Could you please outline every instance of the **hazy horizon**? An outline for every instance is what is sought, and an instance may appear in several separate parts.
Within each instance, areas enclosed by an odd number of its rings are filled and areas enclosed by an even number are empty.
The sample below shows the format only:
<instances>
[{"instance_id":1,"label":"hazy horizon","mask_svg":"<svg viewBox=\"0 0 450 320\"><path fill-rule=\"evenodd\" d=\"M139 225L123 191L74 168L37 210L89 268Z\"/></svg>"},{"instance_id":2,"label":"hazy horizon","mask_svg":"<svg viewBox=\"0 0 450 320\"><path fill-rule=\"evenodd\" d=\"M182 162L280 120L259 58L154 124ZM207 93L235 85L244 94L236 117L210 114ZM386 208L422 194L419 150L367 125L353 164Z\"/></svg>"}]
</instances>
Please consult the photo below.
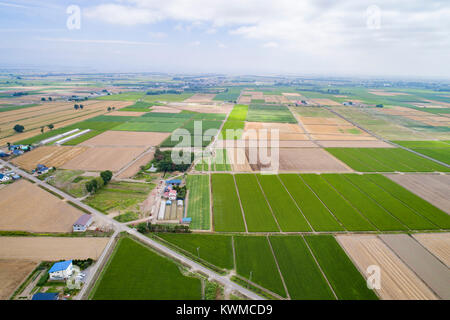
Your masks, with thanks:
<instances>
[{"instance_id":1,"label":"hazy horizon","mask_svg":"<svg viewBox=\"0 0 450 320\"><path fill-rule=\"evenodd\" d=\"M250 0L245 2L230 0L193 1L173 0L166 1L144 0L90 1L6 1L0 1L0 33L3 39L0 52L0 67L5 68L35 68L52 71L107 73L115 72L205 73L234 74L356 77L430 79L450 79L450 5L445 1L398 1L394 3L387 1L340 1Z\"/></svg>"}]
</instances>

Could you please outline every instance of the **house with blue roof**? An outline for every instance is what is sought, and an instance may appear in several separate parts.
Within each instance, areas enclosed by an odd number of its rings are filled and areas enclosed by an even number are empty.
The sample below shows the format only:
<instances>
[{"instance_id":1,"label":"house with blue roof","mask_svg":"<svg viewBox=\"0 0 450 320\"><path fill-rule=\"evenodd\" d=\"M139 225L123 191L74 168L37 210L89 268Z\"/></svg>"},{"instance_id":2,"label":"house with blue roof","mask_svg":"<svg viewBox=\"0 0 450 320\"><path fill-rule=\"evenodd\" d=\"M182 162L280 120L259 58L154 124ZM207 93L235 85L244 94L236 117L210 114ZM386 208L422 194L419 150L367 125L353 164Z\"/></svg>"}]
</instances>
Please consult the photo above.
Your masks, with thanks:
<instances>
[{"instance_id":1,"label":"house with blue roof","mask_svg":"<svg viewBox=\"0 0 450 320\"><path fill-rule=\"evenodd\" d=\"M73 267L72 260L68 260L66 261L58 262L54 264L53 265L48 272L49 274L49 279L52 280L63 280L68 278L72 275L73 271Z\"/></svg>"},{"instance_id":2,"label":"house with blue roof","mask_svg":"<svg viewBox=\"0 0 450 320\"><path fill-rule=\"evenodd\" d=\"M37 293L33 295L32 300L58 300L58 293L51 293L47 292L45 293Z\"/></svg>"}]
</instances>

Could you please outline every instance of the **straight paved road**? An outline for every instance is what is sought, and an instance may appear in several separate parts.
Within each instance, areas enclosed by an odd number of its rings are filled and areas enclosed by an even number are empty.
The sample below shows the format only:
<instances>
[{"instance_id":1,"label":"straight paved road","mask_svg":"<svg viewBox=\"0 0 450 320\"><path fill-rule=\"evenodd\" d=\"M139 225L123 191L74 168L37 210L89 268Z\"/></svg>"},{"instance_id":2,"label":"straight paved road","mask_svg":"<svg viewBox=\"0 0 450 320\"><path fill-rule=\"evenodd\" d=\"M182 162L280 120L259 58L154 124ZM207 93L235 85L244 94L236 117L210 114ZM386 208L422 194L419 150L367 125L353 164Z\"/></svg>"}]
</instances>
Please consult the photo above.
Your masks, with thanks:
<instances>
[{"instance_id":1,"label":"straight paved road","mask_svg":"<svg viewBox=\"0 0 450 320\"><path fill-rule=\"evenodd\" d=\"M212 280L216 280L227 288L230 288L237 291L254 300L265 300L264 298L233 282L224 276L222 276L211 270L193 261L171 249L151 239L131 228L113 219L83 203L77 199L69 195L26 172L13 165L10 163L0 159L0 164L6 165L22 176L33 181L37 184L43 186L67 200L72 202L91 213L95 217L106 222L115 229L117 233L124 231L134 236L144 243L168 256L177 260L185 264L195 271L200 271L208 276Z\"/></svg>"}]
</instances>

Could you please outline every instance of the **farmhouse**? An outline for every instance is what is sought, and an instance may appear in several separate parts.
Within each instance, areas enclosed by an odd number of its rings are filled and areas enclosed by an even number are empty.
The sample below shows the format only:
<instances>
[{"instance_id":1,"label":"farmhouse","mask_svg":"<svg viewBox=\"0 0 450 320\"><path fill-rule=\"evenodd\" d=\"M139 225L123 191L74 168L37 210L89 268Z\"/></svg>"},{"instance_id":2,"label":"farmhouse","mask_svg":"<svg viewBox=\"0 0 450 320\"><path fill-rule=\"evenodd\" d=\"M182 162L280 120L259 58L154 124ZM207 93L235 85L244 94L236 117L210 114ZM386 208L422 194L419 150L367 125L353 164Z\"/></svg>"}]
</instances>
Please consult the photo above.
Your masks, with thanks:
<instances>
[{"instance_id":1,"label":"farmhouse","mask_svg":"<svg viewBox=\"0 0 450 320\"><path fill-rule=\"evenodd\" d=\"M59 280L66 279L72 275L73 271L73 267L72 260L68 260L66 261L58 262L54 264L48 272L49 274L50 280Z\"/></svg>"},{"instance_id":2,"label":"farmhouse","mask_svg":"<svg viewBox=\"0 0 450 320\"><path fill-rule=\"evenodd\" d=\"M85 214L80 217L77 220L73 225L73 232L85 232L90 225L91 225L93 221L92 216L88 214Z\"/></svg>"},{"instance_id":3,"label":"farmhouse","mask_svg":"<svg viewBox=\"0 0 450 320\"><path fill-rule=\"evenodd\" d=\"M10 180L11 178L9 176L2 174L0 174L0 182L6 182Z\"/></svg>"}]
</instances>

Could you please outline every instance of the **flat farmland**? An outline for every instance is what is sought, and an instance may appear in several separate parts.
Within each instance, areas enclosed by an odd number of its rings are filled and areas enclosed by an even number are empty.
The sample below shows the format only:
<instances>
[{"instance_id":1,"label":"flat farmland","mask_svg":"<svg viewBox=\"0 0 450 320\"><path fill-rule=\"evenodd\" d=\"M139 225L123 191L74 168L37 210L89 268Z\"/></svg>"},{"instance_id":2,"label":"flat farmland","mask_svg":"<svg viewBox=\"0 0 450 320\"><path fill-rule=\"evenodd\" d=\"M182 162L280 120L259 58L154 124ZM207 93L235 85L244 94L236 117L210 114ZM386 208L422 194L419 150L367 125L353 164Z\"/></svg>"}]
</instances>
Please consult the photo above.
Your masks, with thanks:
<instances>
[{"instance_id":1,"label":"flat farmland","mask_svg":"<svg viewBox=\"0 0 450 320\"><path fill-rule=\"evenodd\" d=\"M446 266L450 268L450 233L425 233L423 234L414 234L413 237L423 246L430 252L446 265Z\"/></svg>"},{"instance_id":2,"label":"flat farmland","mask_svg":"<svg viewBox=\"0 0 450 320\"><path fill-rule=\"evenodd\" d=\"M132 178L134 176L141 170L141 166L144 166L150 162L154 157L154 152L150 151L138 159L137 161L127 168L119 173L117 176L120 179Z\"/></svg>"},{"instance_id":3,"label":"flat farmland","mask_svg":"<svg viewBox=\"0 0 450 320\"><path fill-rule=\"evenodd\" d=\"M21 180L0 189L0 230L38 232L71 232L73 223L82 215L82 212L37 186L25 180Z\"/></svg>"},{"instance_id":4,"label":"flat farmland","mask_svg":"<svg viewBox=\"0 0 450 320\"><path fill-rule=\"evenodd\" d=\"M85 152L87 148L80 147L62 146L43 146L37 148L18 157L12 160L11 162L16 165L28 171L35 169L38 164L42 164L48 167L60 167L72 159L75 158Z\"/></svg>"},{"instance_id":5,"label":"flat farmland","mask_svg":"<svg viewBox=\"0 0 450 320\"><path fill-rule=\"evenodd\" d=\"M447 285L450 283L450 269L440 261L410 236L405 234L383 234L379 236L384 243L411 269L442 299L446 300L450 299L450 286Z\"/></svg>"},{"instance_id":6,"label":"flat farmland","mask_svg":"<svg viewBox=\"0 0 450 320\"><path fill-rule=\"evenodd\" d=\"M248 162L248 160L244 148L227 148L226 150L228 158L230 162L231 168L233 172L252 172L252 169Z\"/></svg>"},{"instance_id":7,"label":"flat farmland","mask_svg":"<svg viewBox=\"0 0 450 320\"><path fill-rule=\"evenodd\" d=\"M284 185L291 195L304 215L308 220L315 231L339 231L344 229L331 213L316 196L313 192L298 175L291 175L283 174L279 176Z\"/></svg>"},{"instance_id":8,"label":"flat farmland","mask_svg":"<svg viewBox=\"0 0 450 320\"><path fill-rule=\"evenodd\" d=\"M353 207L341 194L346 192L339 193L322 178L322 175L309 174L305 174L300 176L303 182L311 188L311 189L323 203L343 225L347 230L356 231L366 231L375 230L372 224Z\"/></svg>"},{"instance_id":9,"label":"flat farmland","mask_svg":"<svg viewBox=\"0 0 450 320\"><path fill-rule=\"evenodd\" d=\"M109 240L107 237L0 237L0 259L19 259L37 261L56 261L68 259L85 259L90 258L96 260L99 258Z\"/></svg>"},{"instance_id":10,"label":"flat farmland","mask_svg":"<svg viewBox=\"0 0 450 320\"><path fill-rule=\"evenodd\" d=\"M173 244L195 256L224 269L230 270L234 268L234 263L232 243L232 237L227 235L189 234L179 234L161 233L157 236Z\"/></svg>"},{"instance_id":11,"label":"flat farmland","mask_svg":"<svg viewBox=\"0 0 450 320\"><path fill-rule=\"evenodd\" d=\"M280 148L279 153L279 168L281 171L292 172L351 172L351 170L344 164L329 154L325 150L318 148Z\"/></svg>"},{"instance_id":12,"label":"flat farmland","mask_svg":"<svg viewBox=\"0 0 450 320\"><path fill-rule=\"evenodd\" d=\"M217 94L209 94L197 93L183 101L189 103L211 103L216 95Z\"/></svg>"},{"instance_id":13,"label":"flat farmland","mask_svg":"<svg viewBox=\"0 0 450 320\"><path fill-rule=\"evenodd\" d=\"M141 244L129 238L122 238L119 241L114 252L95 285L90 298L94 300L163 300L167 299L178 300L191 300L201 299L201 283L200 279L183 275L179 267L173 262L167 258L163 257Z\"/></svg>"},{"instance_id":14,"label":"flat farmland","mask_svg":"<svg viewBox=\"0 0 450 320\"><path fill-rule=\"evenodd\" d=\"M144 115L147 112L131 111L120 110L118 111L114 111L107 114L107 115L114 116L129 116L136 117ZM150 111L149 109L148 111Z\"/></svg>"},{"instance_id":15,"label":"flat farmland","mask_svg":"<svg viewBox=\"0 0 450 320\"><path fill-rule=\"evenodd\" d=\"M188 195L188 200L187 217L192 217L192 223L190 224L190 228L196 230L208 230L211 228L210 223L210 188L209 175L188 175L186 183L189 194Z\"/></svg>"},{"instance_id":16,"label":"flat farmland","mask_svg":"<svg viewBox=\"0 0 450 320\"><path fill-rule=\"evenodd\" d=\"M312 231L307 221L294 202L276 175L257 175L257 178L277 220L281 230L285 232L290 231Z\"/></svg>"},{"instance_id":17,"label":"flat farmland","mask_svg":"<svg viewBox=\"0 0 450 320\"><path fill-rule=\"evenodd\" d=\"M435 295L412 270L383 243L380 239L373 235L338 235L336 238L345 251L366 279L368 276L367 271L369 266L376 265L380 267L380 271L382 275L382 284L380 288L376 290L381 299L390 300L434 300L438 298Z\"/></svg>"},{"instance_id":18,"label":"flat farmland","mask_svg":"<svg viewBox=\"0 0 450 320\"><path fill-rule=\"evenodd\" d=\"M388 174L387 177L396 183L429 202L438 208L450 214L450 200L448 196L450 193L450 175L421 174L406 174L402 175L394 174Z\"/></svg>"},{"instance_id":19,"label":"flat farmland","mask_svg":"<svg viewBox=\"0 0 450 320\"><path fill-rule=\"evenodd\" d=\"M393 142L403 146L411 149L415 151L428 156L445 163L450 165L450 144L443 141L393 141Z\"/></svg>"},{"instance_id":20,"label":"flat farmland","mask_svg":"<svg viewBox=\"0 0 450 320\"><path fill-rule=\"evenodd\" d=\"M73 103L61 103L57 102L51 103L47 103L43 105L22 110L16 110L2 113L2 120L0 120L0 146L7 142L17 141L27 139L40 134L41 127L53 124L57 129L78 122L106 113L109 106L114 106L118 109L129 104L128 102L110 102L108 103L96 101L87 101L82 103L85 107L81 110L74 110ZM26 130L22 133L16 133L12 130L15 124L22 124Z\"/></svg>"},{"instance_id":21,"label":"flat farmland","mask_svg":"<svg viewBox=\"0 0 450 320\"><path fill-rule=\"evenodd\" d=\"M402 149L394 148L327 148L326 150L355 170L362 172L392 172L396 171L405 172L431 172L435 171L446 172L450 171L450 169L438 164L434 162Z\"/></svg>"},{"instance_id":22,"label":"flat farmland","mask_svg":"<svg viewBox=\"0 0 450 320\"><path fill-rule=\"evenodd\" d=\"M38 262L34 261L27 260L7 259L0 259L0 283L2 284L0 288L0 300L8 300L14 292L33 270L38 266Z\"/></svg>"},{"instance_id":23,"label":"flat farmland","mask_svg":"<svg viewBox=\"0 0 450 320\"><path fill-rule=\"evenodd\" d=\"M119 170L127 164L136 158L145 151L146 147L92 147L94 148L89 148L81 154L67 162L61 167L64 169L74 170L95 171L111 170L111 171L115 172Z\"/></svg>"},{"instance_id":24,"label":"flat farmland","mask_svg":"<svg viewBox=\"0 0 450 320\"><path fill-rule=\"evenodd\" d=\"M436 225L443 229L450 229L450 216L444 212L418 196L412 193L406 189L389 179L381 175L367 175L368 178L375 183L380 187L390 194L417 213Z\"/></svg>"},{"instance_id":25,"label":"flat farmland","mask_svg":"<svg viewBox=\"0 0 450 320\"><path fill-rule=\"evenodd\" d=\"M240 200L243 208L248 229L249 232L254 232L263 231L268 232L273 231L277 232L279 229L270 208L260 187L255 175L251 174L239 174L234 176L235 178Z\"/></svg>"},{"instance_id":26,"label":"flat farmland","mask_svg":"<svg viewBox=\"0 0 450 320\"><path fill-rule=\"evenodd\" d=\"M80 144L82 146L88 146L92 147L103 146L134 147L147 147L159 145L165 139L170 135L169 133L155 132L138 132L116 131L107 131L103 133Z\"/></svg>"},{"instance_id":27,"label":"flat farmland","mask_svg":"<svg viewBox=\"0 0 450 320\"><path fill-rule=\"evenodd\" d=\"M236 272L243 277L249 279L253 282L262 286L283 297L286 297L286 293L284 289L280 274L279 272L267 238L266 237L250 236L235 236L236 264Z\"/></svg>"},{"instance_id":28,"label":"flat farmland","mask_svg":"<svg viewBox=\"0 0 450 320\"><path fill-rule=\"evenodd\" d=\"M312 251L339 300L372 300L377 299L376 295L372 290L368 289L366 282L362 276L353 264L344 251L335 240L333 236L329 235L323 235L319 236L304 236L305 240Z\"/></svg>"},{"instance_id":29,"label":"flat farmland","mask_svg":"<svg viewBox=\"0 0 450 320\"><path fill-rule=\"evenodd\" d=\"M211 178L212 182L213 206L213 211L214 231L237 231L244 232L245 228L240 205L236 190L234 179L232 175L226 174L212 174Z\"/></svg>"},{"instance_id":30,"label":"flat farmland","mask_svg":"<svg viewBox=\"0 0 450 320\"><path fill-rule=\"evenodd\" d=\"M255 122L270 122L291 123L295 123L297 122L287 107L280 105L251 104L249 107L246 121Z\"/></svg>"},{"instance_id":31,"label":"flat farmland","mask_svg":"<svg viewBox=\"0 0 450 320\"><path fill-rule=\"evenodd\" d=\"M317 140L317 141L322 147L327 148L393 148L393 146L385 142L378 140L365 140L361 141L355 140Z\"/></svg>"},{"instance_id":32,"label":"flat farmland","mask_svg":"<svg viewBox=\"0 0 450 320\"><path fill-rule=\"evenodd\" d=\"M328 203L334 212L339 212L347 218L347 212L354 212L353 218L350 216L345 220L348 225L349 230L357 231L360 230L380 230L384 231L407 230L406 226L394 216L387 211L379 204L347 179L345 175L320 175L329 185L328 192L325 186L323 192L317 191L318 194L325 203ZM340 194L341 200L336 199Z\"/></svg>"},{"instance_id":33,"label":"flat farmland","mask_svg":"<svg viewBox=\"0 0 450 320\"><path fill-rule=\"evenodd\" d=\"M297 236L271 236L269 239L273 248L275 256L286 284L287 289L291 299L307 300L331 300L335 299L333 293L321 272L311 253L305 243L304 238Z\"/></svg>"}]
</instances>

